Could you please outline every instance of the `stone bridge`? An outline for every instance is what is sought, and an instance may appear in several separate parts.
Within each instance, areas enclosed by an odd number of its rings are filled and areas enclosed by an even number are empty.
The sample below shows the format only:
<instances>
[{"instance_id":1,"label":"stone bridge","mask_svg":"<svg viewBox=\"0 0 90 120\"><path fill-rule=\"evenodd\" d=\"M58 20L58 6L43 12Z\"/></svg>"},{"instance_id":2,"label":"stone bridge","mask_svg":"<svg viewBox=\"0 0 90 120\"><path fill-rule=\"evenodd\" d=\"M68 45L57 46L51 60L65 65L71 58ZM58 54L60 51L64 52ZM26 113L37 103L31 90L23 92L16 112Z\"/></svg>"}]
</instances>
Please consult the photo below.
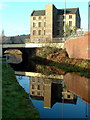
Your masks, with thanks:
<instances>
[{"instance_id":1,"label":"stone bridge","mask_svg":"<svg viewBox=\"0 0 90 120\"><path fill-rule=\"evenodd\" d=\"M36 48L47 47L47 46L51 47L62 48L63 50L64 46L64 43L63 42L61 43L33 43L19 44L2 44L2 53L3 55L5 51L11 49L17 49L21 51L22 53L22 59L26 61L26 60L30 60L29 59L34 57L36 54Z\"/></svg>"},{"instance_id":2,"label":"stone bridge","mask_svg":"<svg viewBox=\"0 0 90 120\"><path fill-rule=\"evenodd\" d=\"M60 42L62 43L33 43L19 44L2 44L2 48L7 48L5 49L10 48L10 49L13 48L18 48L16 49L21 48L34 48L47 47L47 46L52 47L60 48L64 48L64 42Z\"/></svg>"},{"instance_id":3,"label":"stone bridge","mask_svg":"<svg viewBox=\"0 0 90 120\"><path fill-rule=\"evenodd\" d=\"M32 56L36 55L35 54L35 52L36 48L47 47L47 46L52 47L60 48L64 49L65 48L69 56L69 58L84 59L90 60L90 33L88 32L87 32L81 36L78 36L72 37L68 39L64 42L56 43L34 43L18 44L4 44L2 45L3 51L7 50L8 49L19 49L23 54L23 59L25 58L26 60L26 55L27 57L29 53L29 57Z\"/></svg>"}]
</instances>

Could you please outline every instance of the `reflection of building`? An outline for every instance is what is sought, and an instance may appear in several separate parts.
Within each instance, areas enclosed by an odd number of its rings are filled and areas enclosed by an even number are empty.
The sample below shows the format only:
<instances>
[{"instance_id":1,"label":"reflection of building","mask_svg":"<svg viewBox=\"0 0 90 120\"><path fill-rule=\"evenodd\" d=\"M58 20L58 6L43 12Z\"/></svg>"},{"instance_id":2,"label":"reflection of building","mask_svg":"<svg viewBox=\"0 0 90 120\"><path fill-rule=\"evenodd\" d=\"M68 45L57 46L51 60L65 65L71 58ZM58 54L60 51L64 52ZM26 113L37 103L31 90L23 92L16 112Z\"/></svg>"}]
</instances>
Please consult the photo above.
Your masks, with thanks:
<instances>
[{"instance_id":1,"label":"reflection of building","mask_svg":"<svg viewBox=\"0 0 90 120\"><path fill-rule=\"evenodd\" d=\"M46 108L50 108L55 104L53 103L60 102L69 103L76 104L76 101L77 97L73 94L68 91L67 91L65 87L63 89L63 84L65 84L61 81L63 80L49 79L44 79L35 77L31 77L30 82L30 96L34 99L44 100L44 107Z\"/></svg>"},{"instance_id":2,"label":"reflection of building","mask_svg":"<svg viewBox=\"0 0 90 120\"><path fill-rule=\"evenodd\" d=\"M34 96L32 95L37 96L44 96L44 86L43 79L35 77L36 78L32 77L31 76L30 85L30 95Z\"/></svg>"},{"instance_id":3,"label":"reflection of building","mask_svg":"<svg viewBox=\"0 0 90 120\"><path fill-rule=\"evenodd\" d=\"M67 103L71 103L75 104L76 103L75 98L76 100L77 96L67 90L66 90L62 92L62 101L64 98L64 102Z\"/></svg>"},{"instance_id":4,"label":"reflection of building","mask_svg":"<svg viewBox=\"0 0 90 120\"><path fill-rule=\"evenodd\" d=\"M72 8L66 9L66 14L64 13L64 9L58 9L52 4L47 4L46 6L46 10L34 10L31 15L31 23L30 30L31 28L30 32L31 30L30 36L31 34L30 40L31 38L31 42L48 42L53 40L53 38L58 38L62 37L62 35L64 31L64 23L69 25L71 28L74 27L80 28L80 21L81 21L80 19L79 8Z\"/></svg>"}]
</instances>

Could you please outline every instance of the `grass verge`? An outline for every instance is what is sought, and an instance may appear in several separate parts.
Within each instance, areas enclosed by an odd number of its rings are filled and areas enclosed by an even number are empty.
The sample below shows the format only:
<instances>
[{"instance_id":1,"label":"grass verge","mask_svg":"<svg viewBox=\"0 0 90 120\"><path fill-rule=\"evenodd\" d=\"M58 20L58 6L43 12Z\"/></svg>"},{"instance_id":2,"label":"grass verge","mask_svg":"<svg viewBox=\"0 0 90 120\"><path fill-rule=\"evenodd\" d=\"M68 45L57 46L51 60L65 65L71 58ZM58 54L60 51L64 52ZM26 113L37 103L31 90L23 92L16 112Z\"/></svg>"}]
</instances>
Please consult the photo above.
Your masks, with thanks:
<instances>
[{"instance_id":1,"label":"grass verge","mask_svg":"<svg viewBox=\"0 0 90 120\"><path fill-rule=\"evenodd\" d=\"M32 104L33 103L29 100L28 95L24 90L18 83L16 80L13 69L6 63L3 63L2 66L2 120L8 119L6 120L19 119L17 118L21 119L25 118L24 119L30 118L28 119L34 119L39 118L39 114L37 110L36 112L36 110Z\"/></svg>"}]
</instances>

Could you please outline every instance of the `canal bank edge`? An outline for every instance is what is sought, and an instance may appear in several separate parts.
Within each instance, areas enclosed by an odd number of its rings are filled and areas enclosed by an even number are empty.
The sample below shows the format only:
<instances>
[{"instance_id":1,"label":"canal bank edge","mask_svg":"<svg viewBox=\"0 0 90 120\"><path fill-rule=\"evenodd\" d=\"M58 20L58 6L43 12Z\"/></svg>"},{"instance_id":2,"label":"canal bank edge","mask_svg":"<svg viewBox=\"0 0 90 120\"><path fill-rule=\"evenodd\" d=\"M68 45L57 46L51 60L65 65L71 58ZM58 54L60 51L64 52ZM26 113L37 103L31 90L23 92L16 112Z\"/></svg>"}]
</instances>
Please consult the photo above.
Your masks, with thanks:
<instances>
[{"instance_id":1,"label":"canal bank edge","mask_svg":"<svg viewBox=\"0 0 90 120\"><path fill-rule=\"evenodd\" d=\"M13 69L6 63L2 63L2 120L8 119L12 119L25 118L33 119L40 118L39 112L37 111L36 110L32 104L32 103L29 99L29 97L27 93L25 93L24 89L20 86L16 80Z\"/></svg>"},{"instance_id":2,"label":"canal bank edge","mask_svg":"<svg viewBox=\"0 0 90 120\"><path fill-rule=\"evenodd\" d=\"M41 48L39 49L37 48L36 52L36 56L35 60L37 63L37 61L41 63L41 62L48 66L48 65L55 66L57 68L59 68L65 70L67 72L74 72L78 73L82 76L89 77L90 79L90 60L78 59L73 58L69 58L69 57L65 49L61 49L48 47L43 47L45 48Z\"/></svg>"}]
</instances>

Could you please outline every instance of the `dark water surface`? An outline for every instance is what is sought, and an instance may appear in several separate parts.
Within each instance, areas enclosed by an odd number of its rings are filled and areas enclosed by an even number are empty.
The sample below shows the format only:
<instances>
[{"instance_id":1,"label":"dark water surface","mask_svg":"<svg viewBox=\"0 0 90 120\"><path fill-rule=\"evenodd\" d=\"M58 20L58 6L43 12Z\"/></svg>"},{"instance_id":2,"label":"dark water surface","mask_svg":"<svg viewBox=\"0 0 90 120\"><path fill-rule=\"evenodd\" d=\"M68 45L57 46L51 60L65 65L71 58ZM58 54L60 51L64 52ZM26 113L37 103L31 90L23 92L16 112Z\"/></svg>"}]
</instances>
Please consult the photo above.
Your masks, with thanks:
<instances>
[{"instance_id":1,"label":"dark water surface","mask_svg":"<svg viewBox=\"0 0 90 120\"><path fill-rule=\"evenodd\" d=\"M21 63L19 64L11 64L11 65L14 69L16 73L16 76L17 80L19 83L25 90L29 95L29 97L31 100L36 109L39 111L41 119L42 118L82 118L88 118L88 120L89 120L89 116L90 100L90 79L88 78L82 77L74 73L55 74L51 73L53 72L50 73L49 69L46 70L50 74L46 74L47 72L44 72L45 70L42 69L43 67L35 67L38 66L32 63L31 64L25 63ZM42 72L43 73L38 72L37 68L39 69L40 68Z\"/></svg>"}]
</instances>

